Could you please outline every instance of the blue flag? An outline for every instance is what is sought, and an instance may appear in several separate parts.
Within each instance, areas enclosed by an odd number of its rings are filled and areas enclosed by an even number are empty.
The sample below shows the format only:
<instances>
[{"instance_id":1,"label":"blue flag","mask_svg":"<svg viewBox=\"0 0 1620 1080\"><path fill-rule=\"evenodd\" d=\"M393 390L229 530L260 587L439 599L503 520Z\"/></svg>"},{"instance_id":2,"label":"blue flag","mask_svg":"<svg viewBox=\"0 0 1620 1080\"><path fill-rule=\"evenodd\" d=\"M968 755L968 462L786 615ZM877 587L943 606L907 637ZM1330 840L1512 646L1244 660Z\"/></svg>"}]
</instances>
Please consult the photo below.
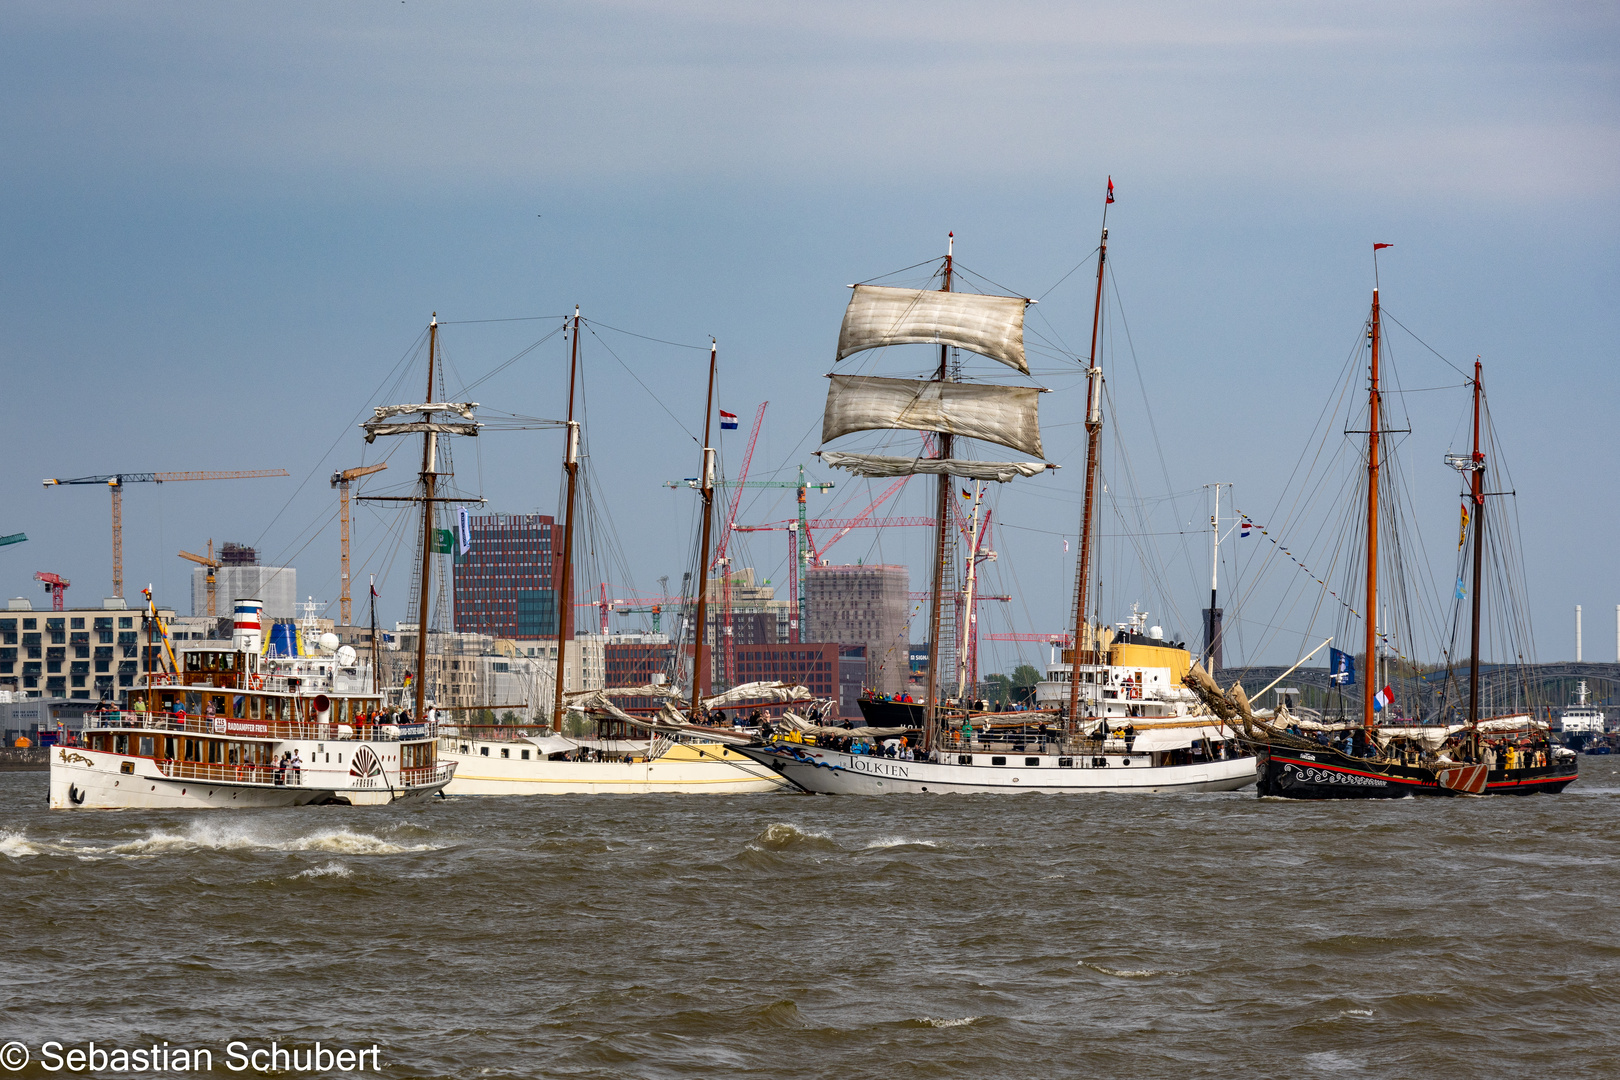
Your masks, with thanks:
<instances>
[{"instance_id":1,"label":"blue flag","mask_svg":"<svg viewBox=\"0 0 1620 1080\"><path fill-rule=\"evenodd\" d=\"M1355 681L1354 657L1350 654L1330 647L1330 684L1336 686L1353 685Z\"/></svg>"}]
</instances>

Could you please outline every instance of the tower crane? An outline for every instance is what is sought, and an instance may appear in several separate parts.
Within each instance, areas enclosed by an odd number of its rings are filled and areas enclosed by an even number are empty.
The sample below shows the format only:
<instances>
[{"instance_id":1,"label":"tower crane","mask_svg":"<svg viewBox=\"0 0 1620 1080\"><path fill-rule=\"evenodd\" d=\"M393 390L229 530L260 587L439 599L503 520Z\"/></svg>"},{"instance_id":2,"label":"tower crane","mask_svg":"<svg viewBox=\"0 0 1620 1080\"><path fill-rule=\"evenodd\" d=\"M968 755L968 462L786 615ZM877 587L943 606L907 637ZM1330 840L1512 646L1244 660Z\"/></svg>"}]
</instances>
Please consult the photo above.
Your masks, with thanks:
<instances>
[{"instance_id":1,"label":"tower crane","mask_svg":"<svg viewBox=\"0 0 1620 1080\"><path fill-rule=\"evenodd\" d=\"M64 600L66 589L70 586L71 582L54 573L40 571L35 573L34 578L44 583L45 590L51 597L53 611L64 611Z\"/></svg>"},{"instance_id":2,"label":"tower crane","mask_svg":"<svg viewBox=\"0 0 1620 1080\"><path fill-rule=\"evenodd\" d=\"M806 565L809 558L809 535L807 527L807 491L816 490L824 494L833 490L835 485L830 482L807 482L802 464L798 469L798 480L792 481L719 481L716 486L730 486L764 488L797 488L798 521L787 527L791 532L792 557L789 562L789 594L797 602L790 612L790 640L796 644L799 639L799 628L807 617L808 602L799 571L800 565ZM694 477L679 481L666 482L665 486L675 488L683 485L696 488L698 483ZM736 531L762 531L756 527L747 527L734 524L728 527Z\"/></svg>"},{"instance_id":3,"label":"tower crane","mask_svg":"<svg viewBox=\"0 0 1620 1080\"><path fill-rule=\"evenodd\" d=\"M215 557L212 538L207 541L207 556L201 556L181 550L177 556L206 567L206 615L211 618L217 615L216 594L216 570L223 564L221 560Z\"/></svg>"},{"instance_id":4,"label":"tower crane","mask_svg":"<svg viewBox=\"0 0 1620 1080\"><path fill-rule=\"evenodd\" d=\"M162 483L166 482L281 477L289 475L284 469L243 471L139 472L90 476L70 479L44 479L43 486L83 485L88 484L105 485L111 493L111 516L113 587L112 596L123 597L123 564L121 511L122 489L125 484L143 482Z\"/></svg>"},{"instance_id":5,"label":"tower crane","mask_svg":"<svg viewBox=\"0 0 1620 1080\"><path fill-rule=\"evenodd\" d=\"M352 608L350 582L350 526L349 503L350 481L387 469L386 461L369 466L353 468L334 472L330 482L331 486L338 489L340 494L340 613L342 626L351 625Z\"/></svg>"}]
</instances>

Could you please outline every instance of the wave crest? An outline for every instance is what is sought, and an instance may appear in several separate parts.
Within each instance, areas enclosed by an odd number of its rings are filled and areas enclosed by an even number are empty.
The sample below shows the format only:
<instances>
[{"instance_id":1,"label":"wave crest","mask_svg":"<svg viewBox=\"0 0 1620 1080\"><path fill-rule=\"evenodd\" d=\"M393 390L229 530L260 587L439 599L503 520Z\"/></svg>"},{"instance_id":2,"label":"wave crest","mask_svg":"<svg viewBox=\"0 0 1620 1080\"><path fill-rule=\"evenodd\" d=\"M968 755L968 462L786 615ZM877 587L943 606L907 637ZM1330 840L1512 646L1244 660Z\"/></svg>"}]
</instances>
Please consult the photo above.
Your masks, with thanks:
<instances>
[{"instance_id":1,"label":"wave crest","mask_svg":"<svg viewBox=\"0 0 1620 1080\"><path fill-rule=\"evenodd\" d=\"M790 823L772 823L750 841L747 846L756 850L779 851L801 848L816 850L835 850L839 847L828 834L802 829Z\"/></svg>"},{"instance_id":2,"label":"wave crest","mask_svg":"<svg viewBox=\"0 0 1620 1080\"><path fill-rule=\"evenodd\" d=\"M1193 974L1193 970L1151 969L1119 969L1087 961L1080 961L1078 965L1112 977L1132 979L1163 977L1180 977Z\"/></svg>"}]
</instances>

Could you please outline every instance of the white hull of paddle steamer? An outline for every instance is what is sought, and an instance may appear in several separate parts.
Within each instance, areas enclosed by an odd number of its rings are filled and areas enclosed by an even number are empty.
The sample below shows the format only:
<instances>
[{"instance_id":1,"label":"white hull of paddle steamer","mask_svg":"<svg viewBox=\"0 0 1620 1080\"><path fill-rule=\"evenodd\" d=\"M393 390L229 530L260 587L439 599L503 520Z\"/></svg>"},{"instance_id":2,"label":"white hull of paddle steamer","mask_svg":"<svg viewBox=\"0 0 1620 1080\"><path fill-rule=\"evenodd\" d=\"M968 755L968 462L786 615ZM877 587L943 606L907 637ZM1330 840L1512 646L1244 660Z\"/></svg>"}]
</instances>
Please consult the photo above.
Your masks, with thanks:
<instances>
[{"instance_id":1,"label":"white hull of paddle steamer","mask_svg":"<svg viewBox=\"0 0 1620 1080\"><path fill-rule=\"evenodd\" d=\"M269 773L255 780L252 768L168 761L79 747L57 747L52 750L48 805L54 809L146 809L275 808L344 801L351 805L375 805L426 798L443 789L453 770L443 764L433 770L434 776L417 776L403 783L390 759L397 745L343 742L342 749L334 752L336 744L294 740L276 743L277 750L297 750L306 763L330 756L334 764L306 764L295 779L286 776L279 785ZM360 778L349 775L349 761L369 755L379 765L376 777Z\"/></svg>"}]
</instances>

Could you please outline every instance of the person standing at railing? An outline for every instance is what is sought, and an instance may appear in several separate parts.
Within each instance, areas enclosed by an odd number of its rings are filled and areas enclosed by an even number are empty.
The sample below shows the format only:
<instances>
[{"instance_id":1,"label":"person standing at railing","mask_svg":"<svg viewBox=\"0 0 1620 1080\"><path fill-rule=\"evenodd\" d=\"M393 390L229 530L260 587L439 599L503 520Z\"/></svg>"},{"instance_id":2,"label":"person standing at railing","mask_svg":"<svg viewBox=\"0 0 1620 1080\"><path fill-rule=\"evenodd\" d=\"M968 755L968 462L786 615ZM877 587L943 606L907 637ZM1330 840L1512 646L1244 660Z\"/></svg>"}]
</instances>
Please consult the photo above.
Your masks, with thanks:
<instances>
[{"instance_id":1,"label":"person standing at railing","mask_svg":"<svg viewBox=\"0 0 1620 1080\"><path fill-rule=\"evenodd\" d=\"M301 784L301 768L302 764L299 752L295 749L290 760L290 766L293 786L297 786Z\"/></svg>"}]
</instances>

